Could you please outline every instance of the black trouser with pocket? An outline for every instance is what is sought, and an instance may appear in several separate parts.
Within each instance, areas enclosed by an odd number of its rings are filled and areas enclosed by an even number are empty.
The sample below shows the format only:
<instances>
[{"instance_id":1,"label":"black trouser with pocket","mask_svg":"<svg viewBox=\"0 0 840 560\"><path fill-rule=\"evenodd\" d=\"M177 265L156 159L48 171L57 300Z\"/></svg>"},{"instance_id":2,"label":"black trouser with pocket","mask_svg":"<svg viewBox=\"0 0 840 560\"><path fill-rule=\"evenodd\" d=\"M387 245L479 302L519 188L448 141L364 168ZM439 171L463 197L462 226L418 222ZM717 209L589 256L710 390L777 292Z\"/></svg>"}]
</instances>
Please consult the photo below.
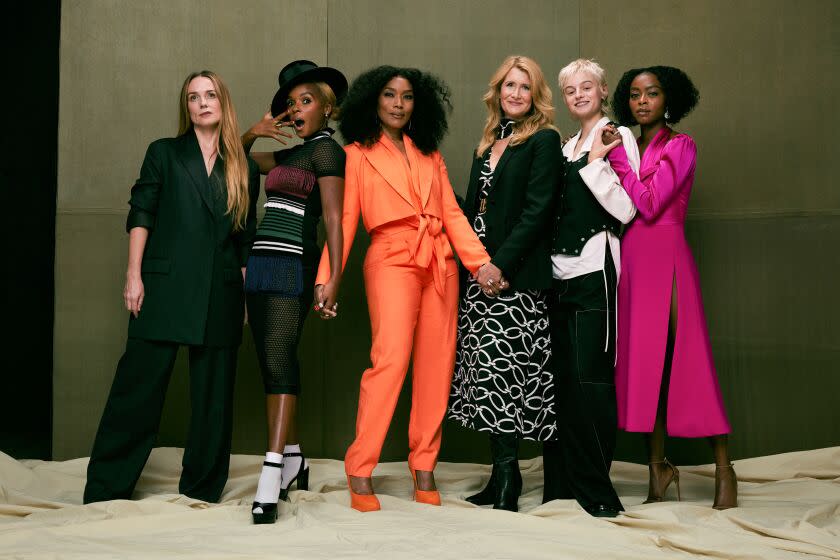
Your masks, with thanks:
<instances>
[{"instance_id":1,"label":"black trouser with pocket","mask_svg":"<svg viewBox=\"0 0 840 560\"><path fill-rule=\"evenodd\" d=\"M558 425L558 440L544 443L544 461L545 477L544 500L574 498L585 508L601 505L618 510L623 508L610 480L609 473L615 447L617 427L616 397L614 379L615 341L615 299L617 278L611 255L607 249L604 270L565 280L555 280L550 309L551 336L556 376L555 382Z\"/></svg>"},{"instance_id":2,"label":"black trouser with pocket","mask_svg":"<svg viewBox=\"0 0 840 560\"><path fill-rule=\"evenodd\" d=\"M167 389L179 347L178 343L129 338L123 355L119 362L108 399L99 426L88 466L84 502L88 503L116 499L130 499L144 466L155 443ZM238 347L189 346L189 355L191 416L189 433L182 464L183 469L178 490L189 497L210 502L218 502L228 477L232 430L233 391Z\"/></svg>"}]
</instances>

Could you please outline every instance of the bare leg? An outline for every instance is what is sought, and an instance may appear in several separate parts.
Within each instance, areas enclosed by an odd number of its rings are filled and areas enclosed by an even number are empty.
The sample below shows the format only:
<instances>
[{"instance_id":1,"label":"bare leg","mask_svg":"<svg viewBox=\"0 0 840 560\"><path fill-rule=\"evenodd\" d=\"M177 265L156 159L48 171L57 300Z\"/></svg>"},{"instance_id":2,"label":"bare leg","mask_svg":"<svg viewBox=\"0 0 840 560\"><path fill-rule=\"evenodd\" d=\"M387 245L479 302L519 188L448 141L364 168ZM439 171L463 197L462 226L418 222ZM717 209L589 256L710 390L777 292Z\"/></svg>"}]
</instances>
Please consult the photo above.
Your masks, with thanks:
<instances>
[{"instance_id":1,"label":"bare leg","mask_svg":"<svg viewBox=\"0 0 840 560\"><path fill-rule=\"evenodd\" d=\"M287 394L268 394L266 398L268 430L268 451L276 453L282 453L287 442L290 432L294 429L293 422L296 406L296 396Z\"/></svg>"},{"instance_id":2,"label":"bare leg","mask_svg":"<svg viewBox=\"0 0 840 560\"><path fill-rule=\"evenodd\" d=\"M726 434L708 437L709 442L712 447L714 455L716 467L715 476L715 496L713 508L717 509L728 509L733 507L737 507L737 480L735 472L731 465L728 450L728 438Z\"/></svg>"},{"instance_id":3,"label":"bare leg","mask_svg":"<svg viewBox=\"0 0 840 560\"><path fill-rule=\"evenodd\" d=\"M369 477L348 476L349 483L352 491L357 494L366 495L373 494L372 479Z\"/></svg>"},{"instance_id":4,"label":"bare leg","mask_svg":"<svg viewBox=\"0 0 840 560\"><path fill-rule=\"evenodd\" d=\"M677 322L677 288L675 278L672 285L672 293L663 374L660 388L656 419L653 431L646 436L649 466L649 490L647 502L663 501L665 492L672 480L678 477L677 470L666 461L665 450L666 416L670 377Z\"/></svg>"},{"instance_id":5,"label":"bare leg","mask_svg":"<svg viewBox=\"0 0 840 560\"><path fill-rule=\"evenodd\" d=\"M437 489L435 484L434 475L432 471L423 471L417 470L415 471L417 483L417 488L420 490L429 491L433 491Z\"/></svg>"}]
</instances>

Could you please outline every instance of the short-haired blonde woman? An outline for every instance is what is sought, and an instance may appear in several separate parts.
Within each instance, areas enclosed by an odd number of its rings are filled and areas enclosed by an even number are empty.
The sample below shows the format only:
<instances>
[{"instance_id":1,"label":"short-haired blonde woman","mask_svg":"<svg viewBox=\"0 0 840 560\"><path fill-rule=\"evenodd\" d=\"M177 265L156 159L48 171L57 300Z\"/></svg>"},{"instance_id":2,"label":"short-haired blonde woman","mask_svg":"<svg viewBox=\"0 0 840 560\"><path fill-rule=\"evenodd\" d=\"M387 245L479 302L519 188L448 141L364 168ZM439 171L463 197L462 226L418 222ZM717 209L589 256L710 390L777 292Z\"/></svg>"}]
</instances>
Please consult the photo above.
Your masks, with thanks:
<instances>
[{"instance_id":1,"label":"short-haired blonde woman","mask_svg":"<svg viewBox=\"0 0 840 560\"><path fill-rule=\"evenodd\" d=\"M638 170L638 153L632 133L625 126L616 130L606 115L608 92L604 69L593 60L577 59L559 72L559 85L570 117L579 123L581 129L564 145L565 175L555 214L552 255L554 286L551 310L551 335L557 373L558 441L544 444L545 474L544 500L575 498L592 516L615 517L623 508L609 477L617 430L614 365L616 288L620 269L619 235L622 226L634 218L636 209L604 156L609 149L601 143L602 134L619 135L610 140L610 147L624 141Z\"/></svg>"},{"instance_id":2,"label":"short-haired blonde woman","mask_svg":"<svg viewBox=\"0 0 840 560\"><path fill-rule=\"evenodd\" d=\"M538 64L525 56L508 56L494 74L484 98L488 113L482 137L475 152L463 211L492 258L489 267L496 267L510 285L507 289L481 277L466 280L459 307L457 355L448 416L462 425L490 435L493 471L487 488L467 500L475 504L516 511L522 483L518 467L518 439L549 441L555 434L554 393L546 291L551 287L550 242L552 208L562 169L559 133L552 123L554 116L551 91Z\"/></svg>"},{"instance_id":3,"label":"short-haired blonde woman","mask_svg":"<svg viewBox=\"0 0 840 560\"><path fill-rule=\"evenodd\" d=\"M217 73L203 71L188 75L181 89L178 137L155 140L148 148L137 182L132 188L126 228L129 233L128 267L124 292L125 307L130 311L126 351L120 359L91 453L84 496L85 503L117 499L129 499L154 444L169 379L180 345L189 347L191 410L190 428L178 491L192 498L216 503L227 480L231 445L233 384L244 314L243 273L255 230L255 205L259 190L258 166L247 158L240 141L236 115L227 89Z\"/></svg>"}]
</instances>

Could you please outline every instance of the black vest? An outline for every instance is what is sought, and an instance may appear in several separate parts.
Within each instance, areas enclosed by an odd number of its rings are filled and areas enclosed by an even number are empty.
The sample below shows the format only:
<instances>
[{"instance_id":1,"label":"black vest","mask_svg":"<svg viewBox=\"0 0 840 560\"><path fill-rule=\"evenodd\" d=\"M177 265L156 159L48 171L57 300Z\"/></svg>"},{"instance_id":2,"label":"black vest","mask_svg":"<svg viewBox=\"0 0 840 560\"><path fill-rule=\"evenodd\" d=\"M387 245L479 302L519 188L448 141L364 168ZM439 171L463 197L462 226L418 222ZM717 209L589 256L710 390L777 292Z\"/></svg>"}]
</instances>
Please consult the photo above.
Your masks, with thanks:
<instances>
[{"instance_id":1,"label":"black vest","mask_svg":"<svg viewBox=\"0 0 840 560\"><path fill-rule=\"evenodd\" d=\"M584 152L579 155L579 159L573 162L567 160L564 169L564 181L555 212L552 247L552 254L562 254L572 256L579 256L586 242L599 231L608 231L619 237L621 223L600 205L580 176L579 171L588 164L588 153Z\"/></svg>"}]
</instances>

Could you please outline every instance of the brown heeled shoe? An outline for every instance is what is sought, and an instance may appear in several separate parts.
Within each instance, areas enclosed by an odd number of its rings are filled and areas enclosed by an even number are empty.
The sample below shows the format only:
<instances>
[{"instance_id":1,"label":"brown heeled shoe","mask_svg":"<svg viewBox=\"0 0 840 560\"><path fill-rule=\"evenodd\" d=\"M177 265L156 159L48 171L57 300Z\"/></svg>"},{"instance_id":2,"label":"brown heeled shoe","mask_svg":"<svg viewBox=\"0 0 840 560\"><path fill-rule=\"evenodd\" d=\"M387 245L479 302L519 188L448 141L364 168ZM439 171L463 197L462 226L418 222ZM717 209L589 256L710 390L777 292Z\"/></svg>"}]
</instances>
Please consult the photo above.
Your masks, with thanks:
<instances>
[{"instance_id":1,"label":"brown heeled shoe","mask_svg":"<svg viewBox=\"0 0 840 560\"><path fill-rule=\"evenodd\" d=\"M679 470L665 458L661 461L654 461L649 463L649 466L659 464L663 464L671 470L671 476L663 484L658 477L655 479L651 470L649 481L649 492L648 497L643 504L663 502L665 499L665 494L669 485L674 481L676 488L678 501L681 501L681 496L679 476ZM654 479L658 487L654 489Z\"/></svg>"},{"instance_id":2,"label":"brown heeled shoe","mask_svg":"<svg viewBox=\"0 0 840 560\"><path fill-rule=\"evenodd\" d=\"M717 510L723 510L737 507L737 477L732 462L727 465L715 465L715 495L713 508ZM728 488L721 480L722 471L731 473L731 487Z\"/></svg>"},{"instance_id":3,"label":"brown heeled shoe","mask_svg":"<svg viewBox=\"0 0 840 560\"><path fill-rule=\"evenodd\" d=\"M347 475L348 490L351 498L351 507L357 511L364 512L377 511L381 509L381 505L375 494L358 494L353 491L352 485L350 479L350 475Z\"/></svg>"},{"instance_id":4,"label":"brown heeled shoe","mask_svg":"<svg viewBox=\"0 0 840 560\"><path fill-rule=\"evenodd\" d=\"M441 501L439 490L420 490L417 485L416 470L409 467L414 483L414 499L416 502L430 505L441 506Z\"/></svg>"}]
</instances>

